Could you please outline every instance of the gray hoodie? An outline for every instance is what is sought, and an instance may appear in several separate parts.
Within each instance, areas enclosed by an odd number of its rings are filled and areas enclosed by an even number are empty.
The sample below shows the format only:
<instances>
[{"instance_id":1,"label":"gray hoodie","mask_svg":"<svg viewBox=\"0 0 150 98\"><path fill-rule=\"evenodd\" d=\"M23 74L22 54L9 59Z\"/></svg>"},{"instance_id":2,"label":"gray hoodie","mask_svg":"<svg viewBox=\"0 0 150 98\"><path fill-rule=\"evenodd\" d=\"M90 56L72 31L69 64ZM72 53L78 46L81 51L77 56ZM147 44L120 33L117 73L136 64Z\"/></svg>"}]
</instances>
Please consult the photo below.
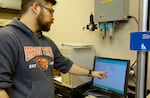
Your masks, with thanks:
<instances>
[{"instance_id":1,"label":"gray hoodie","mask_svg":"<svg viewBox=\"0 0 150 98\"><path fill-rule=\"evenodd\" d=\"M73 62L61 55L61 54L57 47L53 41L47 37L46 37L40 33L36 35L27 27L16 18L11 23L4 27L0 28L0 88L1 88L5 89L10 97L11 98L54 98L54 91L53 78L52 71L53 73L53 68L57 69L64 73L66 73L70 68L73 63Z\"/></svg>"}]
</instances>

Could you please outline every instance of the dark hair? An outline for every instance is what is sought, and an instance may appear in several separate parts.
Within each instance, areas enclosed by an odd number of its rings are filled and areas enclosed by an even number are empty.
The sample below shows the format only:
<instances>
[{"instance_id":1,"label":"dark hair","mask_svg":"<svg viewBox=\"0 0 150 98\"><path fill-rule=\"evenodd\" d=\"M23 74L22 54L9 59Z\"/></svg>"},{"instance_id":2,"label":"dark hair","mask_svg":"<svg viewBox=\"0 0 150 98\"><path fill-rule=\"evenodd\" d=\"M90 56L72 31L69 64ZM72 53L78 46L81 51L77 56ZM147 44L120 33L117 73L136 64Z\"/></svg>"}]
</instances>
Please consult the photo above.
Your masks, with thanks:
<instances>
[{"instance_id":1,"label":"dark hair","mask_svg":"<svg viewBox=\"0 0 150 98\"><path fill-rule=\"evenodd\" d=\"M46 3L52 3L50 4L54 5L58 2L55 0L22 0L21 3L21 14L25 13L28 9L30 5L31 6L34 2L38 2L40 4L44 5Z\"/></svg>"}]
</instances>

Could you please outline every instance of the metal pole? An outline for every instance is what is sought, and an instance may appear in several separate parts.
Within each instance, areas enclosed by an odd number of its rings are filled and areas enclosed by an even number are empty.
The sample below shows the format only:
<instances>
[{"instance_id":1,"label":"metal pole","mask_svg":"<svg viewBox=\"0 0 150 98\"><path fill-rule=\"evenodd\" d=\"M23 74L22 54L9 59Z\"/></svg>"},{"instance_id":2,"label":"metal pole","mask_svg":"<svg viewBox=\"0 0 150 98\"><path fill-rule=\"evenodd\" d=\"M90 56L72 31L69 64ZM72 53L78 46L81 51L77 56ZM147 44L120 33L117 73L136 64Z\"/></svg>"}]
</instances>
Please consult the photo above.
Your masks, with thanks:
<instances>
[{"instance_id":1,"label":"metal pole","mask_svg":"<svg viewBox=\"0 0 150 98\"><path fill-rule=\"evenodd\" d=\"M136 75L137 75L136 80L136 94L135 98L146 98L146 91L147 87L146 89L147 73L146 69L147 67L147 52L143 51L138 51L137 54L137 60ZM148 15L148 0L140 0L139 5L139 24L138 31L141 32L147 31L147 21L148 17L147 19Z\"/></svg>"}]
</instances>

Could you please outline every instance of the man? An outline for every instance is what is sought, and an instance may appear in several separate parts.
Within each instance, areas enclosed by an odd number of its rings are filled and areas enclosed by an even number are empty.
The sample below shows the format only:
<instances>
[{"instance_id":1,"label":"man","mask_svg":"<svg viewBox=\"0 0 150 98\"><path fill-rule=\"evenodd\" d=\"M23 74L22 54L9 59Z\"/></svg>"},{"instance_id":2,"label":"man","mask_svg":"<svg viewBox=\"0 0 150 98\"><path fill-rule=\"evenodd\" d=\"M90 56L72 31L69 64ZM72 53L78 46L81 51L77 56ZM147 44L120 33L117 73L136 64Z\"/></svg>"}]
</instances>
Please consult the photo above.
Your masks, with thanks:
<instances>
[{"instance_id":1,"label":"man","mask_svg":"<svg viewBox=\"0 0 150 98\"><path fill-rule=\"evenodd\" d=\"M54 98L53 74L52 73L54 68L64 73L68 72L72 74L79 75L85 75L83 76L91 75L92 77L96 77L101 79L105 77L106 77L106 72L104 72L92 71L75 64L70 60L61 55L61 54L57 47L52 40L47 37L43 36L41 31L49 31L52 24L54 20L53 13L54 12L53 7L56 3L56 1L54 0L22 0L21 9L21 18L19 19L15 18L12 22L6 26L1 28L0 31L0 87L0 98Z\"/></svg>"}]
</instances>

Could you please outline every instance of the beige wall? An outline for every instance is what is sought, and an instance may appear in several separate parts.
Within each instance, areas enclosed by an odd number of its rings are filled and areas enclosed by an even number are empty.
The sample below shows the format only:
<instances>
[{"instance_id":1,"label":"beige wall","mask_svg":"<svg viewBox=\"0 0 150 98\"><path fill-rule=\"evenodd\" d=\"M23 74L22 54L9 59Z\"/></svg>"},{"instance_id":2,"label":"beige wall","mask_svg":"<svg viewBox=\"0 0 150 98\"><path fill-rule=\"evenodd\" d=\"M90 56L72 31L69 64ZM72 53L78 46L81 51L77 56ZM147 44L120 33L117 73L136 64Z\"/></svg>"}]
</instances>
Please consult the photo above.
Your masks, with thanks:
<instances>
[{"instance_id":1,"label":"beige wall","mask_svg":"<svg viewBox=\"0 0 150 98\"><path fill-rule=\"evenodd\" d=\"M58 0L58 4L55 6L55 10L56 10L54 15L55 19L55 21L52 27L50 32L46 32L45 34L51 38L56 43L58 47L61 47L61 44L64 43L86 43L94 45L94 46L96 50L96 55L99 56L117 58L127 59L131 60L131 65L136 59L136 51L130 51L129 47L130 45L130 32L135 31L137 31L138 27L136 22L134 19L130 19L129 22L120 24L116 26L113 40L110 40L108 36L107 35L105 40L104 41L101 37L99 29L93 32L91 32L87 30L83 30L83 26L84 28L89 22L89 16L93 11L94 3L93 1L95 0ZM139 7L137 0L129 0L130 2L130 15L135 16L138 20L138 5Z\"/></svg>"},{"instance_id":2,"label":"beige wall","mask_svg":"<svg viewBox=\"0 0 150 98\"><path fill-rule=\"evenodd\" d=\"M115 28L114 39L112 40L111 41L107 35L105 40L104 41L101 37L99 29L93 32L91 32L87 30L83 30L83 26L84 28L89 22L89 16L94 9L94 0L58 0L58 3L54 10L56 10L54 15L55 17L55 22L50 32L45 35L47 35L54 40L59 47L61 47L61 44L64 43L88 43L94 45L94 46L96 50L96 55L99 56L116 58L120 58L127 59L131 60L131 64L135 61L137 56L137 52L135 51L130 51L130 47L129 49L130 43L130 32L137 31L138 29L138 27L136 22L134 19L130 19L128 23L124 23L117 25L116 30ZM130 12L129 10L130 15L134 16L138 19L138 9L139 4L138 4L137 0L129 0L130 2ZM150 89L150 84L149 87Z\"/></svg>"},{"instance_id":3,"label":"beige wall","mask_svg":"<svg viewBox=\"0 0 150 98\"><path fill-rule=\"evenodd\" d=\"M129 47L130 39L130 32L133 31L137 31L137 27L138 27L135 20L134 19L130 19L130 21L126 23L122 23L116 26L113 40L109 39L109 36L107 35L105 40L102 39L101 36L99 29L93 32L87 30L83 30L83 26L84 28L89 22L89 16L93 10L94 3L93 0L80 0L80 2L77 0L60 0L56 6L55 10L56 10L54 15L55 17L55 22L53 26L52 27L50 32L45 34L47 35L54 40L59 47L61 47L61 44L64 43L88 43L94 45L97 55L100 56L110 57L119 58L131 59L133 62L136 58L136 52L134 51L130 51ZM137 0L129 0L130 2L130 6L130 15L137 17L138 15L138 5Z\"/></svg>"}]
</instances>

